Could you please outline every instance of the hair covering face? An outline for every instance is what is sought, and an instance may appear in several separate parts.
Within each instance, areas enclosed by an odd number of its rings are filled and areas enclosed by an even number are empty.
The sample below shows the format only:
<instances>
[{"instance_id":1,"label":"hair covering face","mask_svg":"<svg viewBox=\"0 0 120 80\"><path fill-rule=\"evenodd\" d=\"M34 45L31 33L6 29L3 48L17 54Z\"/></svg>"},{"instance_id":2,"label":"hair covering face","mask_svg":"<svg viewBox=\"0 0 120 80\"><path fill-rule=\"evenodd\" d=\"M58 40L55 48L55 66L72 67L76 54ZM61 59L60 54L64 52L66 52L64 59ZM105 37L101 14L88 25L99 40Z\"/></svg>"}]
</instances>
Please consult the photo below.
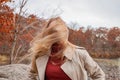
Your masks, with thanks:
<instances>
[{"instance_id":1,"label":"hair covering face","mask_svg":"<svg viewBox=\"0 0 120 80\"><path fill-rule=\"evenodd\" d=\"M39 57L45 55L50 52L52 44L57 43L55 42L63 41L65 46L67 44L70 42L68 40L69 32L67 28L65 23L60 19L62 18L56 17L58 18L51 19L49 20L45 27L42 31L42 32L37 35L33 40L31 43L31 47L29 51L33 54L32 65L32 72L37 72L36 64L35 60L36 62L37 57Z\"/></svg>"},{"instance_id":2,"label":"hair covering face","mask_svg":"<svg viewBox=\"0 0 120 80\"><path fill-rule=\"evenodd\" d=\"M41 56L47 52L45 51L49 51L53 43L54 45L55 42L62 41L66 44L68 41L69 32L67 28L65 23L58 17L59 18L50 19L48 23L41 33L39 34L34 38L32 42L31 49L32 53L35 53L33 54L37 53L41 54Z\"/></svg>"}]
</instances>

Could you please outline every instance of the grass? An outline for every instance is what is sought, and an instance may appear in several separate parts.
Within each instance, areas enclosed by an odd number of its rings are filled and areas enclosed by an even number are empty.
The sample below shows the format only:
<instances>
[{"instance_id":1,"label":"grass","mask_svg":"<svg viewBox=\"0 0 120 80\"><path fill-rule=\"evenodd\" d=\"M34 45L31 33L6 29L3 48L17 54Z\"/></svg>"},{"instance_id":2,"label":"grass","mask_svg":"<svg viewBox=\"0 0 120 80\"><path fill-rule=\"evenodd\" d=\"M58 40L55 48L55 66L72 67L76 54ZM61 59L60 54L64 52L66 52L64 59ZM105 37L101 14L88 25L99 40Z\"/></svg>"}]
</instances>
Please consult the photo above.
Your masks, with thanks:
<instances>
[{"instance_id":1,"label":"grass","mask_svg":"<svg viewBox=\"0 0 120 80\"><path fill-rule=\"evenodd\" d=\"M0 54L0 65L4 65L9 64L10 60L9 62L10 58L8 55L6 55ZM28 57L24 59L24 60L20 62L18 63L29 64L30 62L30 57ZM20 61L18 60L22 59L22 56L21 56L17 57L17 58L15 62Z\"/></svg>"},{"instance_id":2,"label":"grass","mask_svg":"<svg viewBox=\"0 0 120 80\"><path fill-rule=\"evenodd\" d=\"M4 64L9 61L7 60L9 59L8 56L4 55L0 55L0 64Z\"/></svg>"}]
</instances>

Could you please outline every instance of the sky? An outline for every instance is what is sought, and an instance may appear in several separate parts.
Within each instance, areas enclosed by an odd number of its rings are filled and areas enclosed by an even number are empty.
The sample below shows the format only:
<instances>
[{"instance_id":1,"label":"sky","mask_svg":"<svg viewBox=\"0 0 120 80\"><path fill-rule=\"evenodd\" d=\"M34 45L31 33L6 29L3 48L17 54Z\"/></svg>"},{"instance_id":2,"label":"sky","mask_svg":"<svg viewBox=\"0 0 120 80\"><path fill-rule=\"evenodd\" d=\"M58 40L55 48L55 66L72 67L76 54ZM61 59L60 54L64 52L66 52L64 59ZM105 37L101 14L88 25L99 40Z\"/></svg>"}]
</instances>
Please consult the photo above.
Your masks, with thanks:
<instances>
[{"instance_id":1,"label":"sky","mask_svg":"<svg viewBox=\"0 0 120 80\"><path fill-rule=\"evenodd\" d=\"M88 27L86 26L90 25L94 27L106 27L110 28L115 26L120 27L120 0L28 0L27 5L26 4L25 9L27 9L27 13L34 14L40 17L46 18L55 17L57 15L61 16L62 19L67 23L72 23L70 22L77 23L81 26Z\"/></svg>"}]
</instances>

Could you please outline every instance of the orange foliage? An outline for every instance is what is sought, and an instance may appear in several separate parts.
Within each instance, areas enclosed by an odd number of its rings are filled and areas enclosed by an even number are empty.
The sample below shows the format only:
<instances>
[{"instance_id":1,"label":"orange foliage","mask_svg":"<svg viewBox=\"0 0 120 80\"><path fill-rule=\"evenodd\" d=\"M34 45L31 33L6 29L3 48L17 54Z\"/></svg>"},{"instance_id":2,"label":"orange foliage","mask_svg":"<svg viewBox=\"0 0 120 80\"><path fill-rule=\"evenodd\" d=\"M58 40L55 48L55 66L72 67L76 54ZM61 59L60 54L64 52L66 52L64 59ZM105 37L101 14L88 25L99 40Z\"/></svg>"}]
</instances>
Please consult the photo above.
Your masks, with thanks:
<instances>
[{"instance_id":1,"label":"orange foliage","mask_svg":"<svg viewBox=\"0 0 120 80\"><path fill-rule=\"evenodd\" d=\"M118 41L116 39L119 35L120 37L120 28L116 27L115 27L111 29L110 29L107 35L108 40L110 44L112 44L116 41Z\"/></svg>"},{"instance_id":2,"label":"orange foliage","mask_svg":"<svg viewBox=\"0 0 120 80\"><path fill-rule=\"evenodd\" d=\"M6 5L0 5L0 11L1 9L0 16L0 32L2 32L9 33L11 29L13 29L14 18L13 20L14 17L12 16L14 16L13 11L14 10L10 9L11 8Z\"/></svg>"},{"instance_id":3,"label":"orange foliage","mask_svg":"<svg viewBox=\"0 0 120 80\"><path fill-rule=\"evenodd\" d=\"M69 41L76 45L85 47L89 52L91 55L91 56L99 58L115 58L120 57L120 28L116 27L114 27L110 29L104 28L105 27L101 27L97 29L88 28L85 30L84 28L80 28L78 31L70 29L70 32Z\"/></svg>"},{"instance_id":4,"label":"orange foliage","mask_svg":"<svg viewBox=\"0 0 120 80\"><path fill-rule=\"evenodd\" d=\"M0 0L0 4L12 1L10 0Z\"/></svg>"}]
</instances>

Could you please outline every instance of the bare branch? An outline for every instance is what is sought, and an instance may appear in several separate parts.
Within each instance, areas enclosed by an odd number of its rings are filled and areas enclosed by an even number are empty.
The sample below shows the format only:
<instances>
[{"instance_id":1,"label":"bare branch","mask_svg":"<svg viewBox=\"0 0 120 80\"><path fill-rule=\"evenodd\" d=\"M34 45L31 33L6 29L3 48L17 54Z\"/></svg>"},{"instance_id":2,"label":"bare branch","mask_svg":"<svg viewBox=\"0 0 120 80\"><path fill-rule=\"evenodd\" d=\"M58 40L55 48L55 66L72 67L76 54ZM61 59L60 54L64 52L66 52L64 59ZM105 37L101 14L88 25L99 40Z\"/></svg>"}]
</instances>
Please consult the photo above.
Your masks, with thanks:
<instances>
[{"instance_id":1,"label":"bare branch","mask_svg":"<svg viewBox=\"0 0 120 80\"><path fill-rule=\"evenodd\" d=\"M31 54L27 54L25 55L18 61L15 63L19 63L26 59L26 58L31 56L32 54L33 56L32 52Z\"/></svg>"},{"instance_id":2,"label":"bare branch","mask_svg":"<svg viewBox=\"0 0 120 80\"><path fill-rule=\"evenodd\" d=\"M22 45L20 45L17 50L13 60L14 64L15 63L18 56L18 54L20 50L22 47Z\"/></svg>"},{"instance_id":3,"label":"bare branch","mask_svg":"<svg viewBox=\"0 0 120 80\"><path fill-rule=\"evenodd\" d=\"M21 31L19 32L22 33L26 30L31 27L35 29L36 28L32 26L40 21L36 21L34 22L33 22L27 26Z\"/></svg>"},{"instance_id":4,"label":"bare branch","mask_svg":"<svg viewBox=\"0 0 120 80\"><path fill-rule=\"evenodd\" d=\"M18 14L19 16L16 22L15 19L16 17L14 15L14 21L15 31L13 36L14 38L11 51L10 59L10 63L13 63L16 58L18 54L18 52L15 54L15 51L17 47L16 48L18 38L19 34L18 36L19 31L20 31L18 27L19 23L19 22L21 19L21 14L25 5L26 4L28 0L22 0L22 2L20 4L20 9ZM16 50L19 51L19 48ZM14 56L14 54L15 55L15 59Z\"/></svg>"}]
</instances>

